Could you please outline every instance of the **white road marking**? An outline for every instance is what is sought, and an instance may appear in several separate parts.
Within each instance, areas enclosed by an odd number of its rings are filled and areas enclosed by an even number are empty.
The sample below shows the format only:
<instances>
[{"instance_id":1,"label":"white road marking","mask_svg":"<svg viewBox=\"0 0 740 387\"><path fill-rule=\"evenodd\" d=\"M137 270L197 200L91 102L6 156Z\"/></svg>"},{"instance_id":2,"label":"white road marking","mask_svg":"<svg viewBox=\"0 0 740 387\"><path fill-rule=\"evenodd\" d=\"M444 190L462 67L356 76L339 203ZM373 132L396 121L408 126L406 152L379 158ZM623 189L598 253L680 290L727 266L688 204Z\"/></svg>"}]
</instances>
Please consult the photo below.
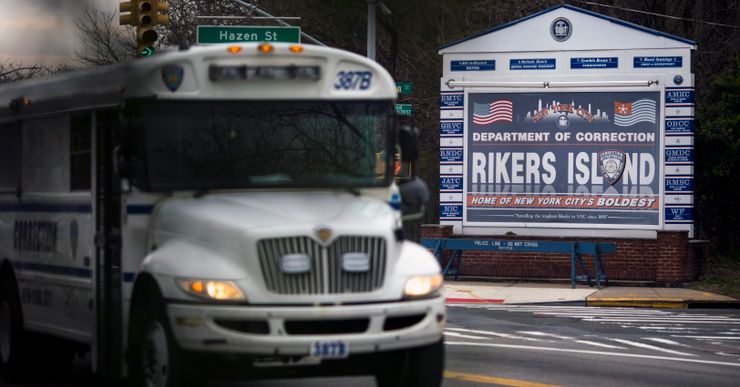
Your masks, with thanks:
<instances>
[{"instance_id":1,"label":"white road marking","mask_svg":"<svg viewBox=\"0 0 740 387\"><path fill-rule=\"evenodd\" d=\"M714 361L706 360L683 358L649 355L645 355L620 352L608 352L588 350L570 349L546 347L540 347L520 345L489 343L463 342L446 342L445 345L475 346L501 348L522 349L543 351L562 352L576 353L609 356L626 357L683 362L740 367L740 363Z\"/></svg>"},{"instance_id":2,"label":"white road marking","mask_svg":"<svg viewBox=\"0 0 740 387\"><path fill-rule=\"evenodd\" d=\"M597 322L633 322L638 323L655 322L674 323L697 324L729 324L736 325L740 324L740 320L736 321L705 320L692 320L670 319L638 319L640 320L632 319L608 318L583 318L582 321Z\"/></svg>"},{"instance_id":3,"label":"white road marking","mask_svg":"<svg viewBox=\"0 0 740 387\"><path fill-rule=\"evenodd\" d=\"M688 331L699 331L704 329L697 327L689 327L667 326L662 325L656 326L637 326L634 324L627 324L621 326L624 328L635 328L647 330L665 330Z\"/></svg>"},{"instance_id":4,"label":"white road marking","mask_svg":"<svg viewBox=\"0 0 740 387\"><path fill-rule=\"evenodd\" d=\"M538 308L520 308L514 309L488 306L489 310L503 310L511 312L525 312L536 313L575 314L626 314L649 315L671 315L671 312L657 311L653 311L651 310L647 311L631 309L625 310L604 310L582 309L565 309L557 308L559 309L550 308L546 309Z\"/></svg>"},{"instance_id":5,"label":"white road marking","mask_svg":"<svg viewBox=\"0 0 740 387\"><path fill-rule=\"evenodd\" d=\"M526 305L472 305L469 307L484 308L494 311L526 312L543 315L548 315L577 318L586 317L622 318L633 317L641 319L647 317L651 320L661 320L666 319L670 320L691 321L703 320L722 321L738 321L740 324L740 319L717 315L711 315L700 313L679 313L666 311L634 308L608 308L586 307L548 306Z\"/></svg>"},{"instance_id":6,"label":"white road marking","mask_svg":"<svg viewBox=\"0 0 740 387\"><path fill-rule=\"evenodd\" d=\"M566 306L526 305L488 305L489 308L520 310L539 310L543 311L545 310L556 311L563 310L597 312L622 312L624 311L642 313L652 313L656 314L675 313L673 312L655 309L635 308L621 307L623 308L601 307L574 306L570 307Z\"/></svg>"},{"instance_id":7,"label":"white road marking","mask_svg":"<svg viewBox=\"0 0 740 387\"><path fill-rule=\"evenodd\" d=\"M489 338L479 336L467 335L462 334L453 332L445 331L443 335L447 336L472 339L479 340L486 340Z\"/></svg>"},{"instance_id":8,"label":"white road marking","mask_svg":"<svg viewBox=\"0 0 740 387\"><path fill-rule=\"evenodd\" d=\"M567 340L582 344L614 349L627 349L623 347L606 344L596 342L592 341L586 340L575 339L571 337L535 331L519 331L516 333L545 337L549 337L563 340Z\"/></svg>"},{"instance_id":9,"label":"white road marking","mask_svg":"<svg viewBox=\"0 0 740 387\"><path fill-rule=\"evenodd\" d=\"M636 347L648 349L677 355L690 356L697 356L692 354L676 351L654 346L652 345L623 339L613 338L607 338L610 340L618 342L626 345L630 345Z\"/></svg>"},{"instance_id":10,"label":"white road marking","mask_svg":"<svg viewBox=\"0 0 740 387\"><path fill-rule=\"evenodd\" d=\"M723 316L693 316L681 315L659 316L646 316L634 315L634 317L643 318L653 320L661 320L659 321L668 320L693 321L711 321L734 322L740 322L740 319L736 318L731 318ZM606 319L631 317L633 315L602 315L598 314L592 315L562 314L561 314L561 316L570 317L570 316L591 318L602 317Z\"/></svg>"},{"instance_id":11,"label":"white road marking","mask_svg":"<svg viewBox=\"0 0 740 387\"><path fill-rule=\"evenodd\" d=\"M446 328L446 330L451 330L455 331L462 332L477 334L494 336L504 338L514 339L518 339L530 341L542 341L537 339L526 337L519 336L505 333L501 333L489 331L475 330L460 328Z\"/></svg>"},{"instance_id":12,"label":"white road marking","mask_svg":"<svg viewBox=\"0 0 740 387\"><path fill-rule=\"evenodd\" d=\"M575 342L583 344L591 345L605 348L620 349L627 349L624 347L616 346L585 340L576 340Z\"/></svg>"},{"instance_id":13,"label":"white road marking","mask_svg":"<svg viewBox=\"0 0 740 387\"><path fill-rule=\"evenodd\" d=\"M528 335L547 337L558 338L556 339L567 340L573 340L573 338L572 337L564 336L553 334L543 332L533 331L517 331L517 333Z\"/></svg>"},{"instance_id":14,"label":"white road marking","mask_svg":"<svg viewBox=\"0 0 740 387\"><path fill-rule=\"evenodd\" d=\"M455 307L484 308L491 311L517 313L528 313L545 317L577 319L583 321L619 326L626 329L632 328L678 338L688 338L719 346L737 343L740 339L740 317L727 315L714 315L702 313L688 313L650 309L630 308L605 308L570 306L527 305L449 305ZM609 339L613 343L607 344L600 342L608 338L597 336L573 337L537 331L518 331L513 334L484 331L466 330L461 332L471 335L475 334L513 339L547 342L551 343L555 340L571 341L575 343L613 349L627 350L628 348L617 346L619 343L641 348L681 356L698 356L646 343L649 342L687 349L692 347L678 341L657 337L642 337L642 342L617 339ZM725 354L729 357L737 357L737 354ZM529 338L532 336L539 338L540 340ZM530 337L520 337L515 334L521 335Z\"/></svg>"},{"instance_id":15,"label":"white road marking","mask_svg":"<svg viewBox=\"0 0 740 387\"><path fill-rule=\"evenodd\" d=\"M675 341L661 338L656 338L646 337L642 339L653 341L664 344L679 346L687 346L687 345L679 343ZM675 337L679 337L674 335L673 335Z\"/></svg>"},{"instance_id":16,"label":"white road marking","mask_svg":"<svg viewBox=\"0 0 740 387\"><path fill-rule=\"evenodd\" d=\"M634 309L605 310L596 310L588 308L578 309L551 309L519 309L519 311L526 311L542 313L572 313L595 314L628 314L651 315L671 315L676 313L674 312L669 312L651 309L644 310ZM696 315L702 315L701 313Z\"/></svg>"},{"instance_id":17,"label":"white road marking","mask_svg":"<svg viewBox=\"0 0 740 387\"><path fill-rule=\"evenodd\" d=\"M665 316L649 317L655 319L666 319L689 320L700 320L705 321L703 320L714 321L740 321L740 319L736 318L732 318L725 316L702 316L680 315L675 315L671 316Z\"/></svg>"},{"instance_id":18,"label":"white road marking","mask_svg":"<svg viewBox=\"0 0 740 387\"><path fill-rule=\"evenodd\" d=\"M534 314L541 315L549 315L567 317L580 318L584 317L625 318L632 317L639 318L662 319L675 319L698 320L736 321L740 321L740 319L734 319L723 316L702 316L680 315L647 315L632 313L604 314L606 313L580 313L576 312L572 313L550 312L533 312Z\"/></svg>"},{"instance_id":19,"label":"white road marking","mask_svg":"<svg viewBox=\"0 0 740 387\"><path fill-rule=\"evenodd\" d=\"M685 335L670 335L673 337L696 338L695 339L716 340L740 340L740 337L736 337L714 336L705 336Z\"/></svg>"}]
</instances>

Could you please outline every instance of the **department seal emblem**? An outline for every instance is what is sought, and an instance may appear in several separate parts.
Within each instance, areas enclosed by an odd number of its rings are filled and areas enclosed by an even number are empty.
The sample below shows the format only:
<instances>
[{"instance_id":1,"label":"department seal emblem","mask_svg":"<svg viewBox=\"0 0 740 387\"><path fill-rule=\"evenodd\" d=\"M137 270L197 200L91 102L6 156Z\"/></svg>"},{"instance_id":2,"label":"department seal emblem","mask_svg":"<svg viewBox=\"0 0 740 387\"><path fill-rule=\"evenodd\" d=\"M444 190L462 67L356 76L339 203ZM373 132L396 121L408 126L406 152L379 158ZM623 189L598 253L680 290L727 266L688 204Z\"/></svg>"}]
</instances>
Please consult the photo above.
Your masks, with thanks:
<instances>
[{"instance_id":1,"label":"department seal emblem","mask_svg":"<svg viewBox=\"0 0 740 387\"><path fill-rule=\"evenodd\" d=\"M618 150L610 149L612 150L604 150L598 153L598 158L600 171L605 180L611 185L614 185L620 178L624 170L625 164L625 152Z\"/></svg>"},{"instance_id":2,"label":"department seal emblem","mask_svg":"<svg viewBox=\"0 0 740 387\"><path fill-rule=\"evenodd\" d=\"M571 37L572 33L572 26L571 22L567 19L563 17L559 17L554 20L551 24L550 29L550 33L553 39L559 42L563 42L567 40Z\"/></svg>"}]
</instances>

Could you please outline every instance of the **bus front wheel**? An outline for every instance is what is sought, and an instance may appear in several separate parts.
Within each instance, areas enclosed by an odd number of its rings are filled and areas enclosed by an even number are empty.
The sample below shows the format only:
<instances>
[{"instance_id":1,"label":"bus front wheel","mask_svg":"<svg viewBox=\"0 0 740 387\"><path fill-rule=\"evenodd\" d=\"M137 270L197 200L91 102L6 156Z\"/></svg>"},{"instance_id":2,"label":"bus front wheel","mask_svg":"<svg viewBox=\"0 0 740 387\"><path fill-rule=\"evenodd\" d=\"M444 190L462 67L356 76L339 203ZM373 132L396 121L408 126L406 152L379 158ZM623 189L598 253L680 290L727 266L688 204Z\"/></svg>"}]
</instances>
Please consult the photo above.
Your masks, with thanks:
<instances>
[{"instance_id":1,"label":"bus front wheel","mask_svg":"<svg viewBox=\"0 0 740 387\"><path fill-rule=\"evenodd\" d=\"M130 375L134 386L145 387L169 387L191 385L194 381L185 366L185 355L175 341L166 317L164 301L159 298L155 300L149 300L146 306L140 309L135 318L131 333L132 337L129 362L131 369Z\"/></svg>"},{"instance_id":2,"label":"bus front wheel","mask_svg":"<svg viewBox=\"0 0 740 387\"><path fill-rule=\"evenodd\" d=\"M0 280L0 368L3 378L7 381L20 381L24 375L24 339L21 309L17 288L13 279L6 276Z\"/></svg>"},{"instance_id":3,"label":"bus front wheel","mask_svg":"<svg viewBox=\"0 0 740 387\"><path fill-rule=\"evenodd\" d=\"M444 342L441 340L430 345L397 352L383 356L378 364L379 368L376 372L375 376L378 387L439 387L442 382L445 357Z\"/></svg>"}]
</instances>

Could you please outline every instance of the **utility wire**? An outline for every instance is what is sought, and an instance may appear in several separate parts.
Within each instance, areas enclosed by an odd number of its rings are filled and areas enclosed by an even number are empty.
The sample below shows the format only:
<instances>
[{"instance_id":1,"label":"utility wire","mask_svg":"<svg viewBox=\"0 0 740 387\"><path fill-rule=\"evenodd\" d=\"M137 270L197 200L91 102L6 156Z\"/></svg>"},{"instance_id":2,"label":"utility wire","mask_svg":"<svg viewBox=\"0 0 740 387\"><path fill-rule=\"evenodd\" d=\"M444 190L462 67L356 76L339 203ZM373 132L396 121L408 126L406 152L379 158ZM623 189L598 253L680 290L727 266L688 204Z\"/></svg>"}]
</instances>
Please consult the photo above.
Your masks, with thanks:
<instances>
[{"instance_id":1,"label":"utility wire","mask_svg":"<svg viewBox=\"0 0 740 387\"><path fill-rule=\"evenodd\" d=\"M652 12L634 9L620 7L606 4L602 4L593 2L577 0L570 0L574 2L597 6L622 10L626 11L639 13L662 17L672 19L688 21L729 28L740 29L740 26L714 22L680 17L668 15Z\"/></svg>"},{"instance_id":2,"label":"utility wire","mask_svg":"<svg viewBox=\"0 0 740 387\"><path fill-rule=\"evenodd\" d=\"M274 16L261 9L255 5L241 0L231 0L231 2L239 5L245 7L251 11L259 14L268 18L272 18L273 19L283 26L293 26L286 22L279 17ZM302 31L299 33L304 37L318 45L327 46L317 39L306 33Z\"/></svg>"}]
</instances>

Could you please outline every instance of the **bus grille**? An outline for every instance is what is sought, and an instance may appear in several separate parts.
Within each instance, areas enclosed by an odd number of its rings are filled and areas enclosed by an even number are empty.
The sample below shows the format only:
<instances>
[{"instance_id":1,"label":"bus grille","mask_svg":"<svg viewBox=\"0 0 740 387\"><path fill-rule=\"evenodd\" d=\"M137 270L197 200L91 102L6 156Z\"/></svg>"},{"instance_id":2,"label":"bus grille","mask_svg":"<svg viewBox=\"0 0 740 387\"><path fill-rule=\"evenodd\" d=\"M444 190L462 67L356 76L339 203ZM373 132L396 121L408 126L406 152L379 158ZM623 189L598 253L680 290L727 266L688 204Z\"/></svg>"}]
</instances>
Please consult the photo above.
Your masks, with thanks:
<instances>
[{"instance_id":1,"label":"bus grille","mask_svg":"<svg viewBox=\"0 0 740 387\"><path fill-rule=\"evenodd\" d=\"M369 292L381 287L383 283L386 263L386 248L384 238L357 236L340 236L327 247L308 237L303 236L259 240L257 245L261 268L268 290L280 294L327 294ZM305 273L284 273L280 266L280 258L288 254L306 254L310 260L310 270ZM366 253L370 259L369 271L364 272L348 272L342 269L342 255L346 253Z\"/></svg>"}]
</instances>

